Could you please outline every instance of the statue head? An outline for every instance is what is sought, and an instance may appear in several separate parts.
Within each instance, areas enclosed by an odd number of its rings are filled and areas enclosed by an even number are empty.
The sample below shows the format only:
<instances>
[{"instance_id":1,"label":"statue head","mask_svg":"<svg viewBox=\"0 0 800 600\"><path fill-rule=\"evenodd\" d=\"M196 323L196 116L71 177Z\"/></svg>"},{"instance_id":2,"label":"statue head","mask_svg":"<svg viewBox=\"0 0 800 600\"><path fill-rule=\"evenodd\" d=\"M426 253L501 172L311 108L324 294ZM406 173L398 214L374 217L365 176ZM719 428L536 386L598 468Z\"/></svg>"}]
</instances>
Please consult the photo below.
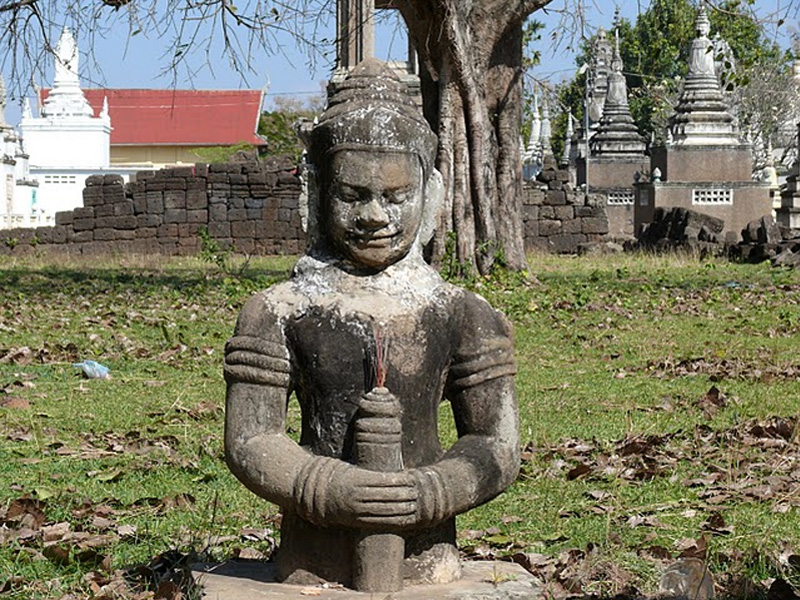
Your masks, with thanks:
<instances>
[{"instance_id":1,"label":"statue head","mask_svg":"<svg viewBox=\"0 0 800 600\"><path fill-rule=\"evenodd\" d=\"M441 194L441 179L434 167L437 139L408 93L406 87L383 62L369 58L358 66L329 100L329 105L310 134L309 157L316 175L318 229L323 232L325 245L339 257L358 267L380 270L402 259L413 249L429 239L438 198Z\"/></svg>"},{"instance_id":2,"label":"statue head","mask_svg":"<svg viewBox=\"0 0 800 600\"><path fill-rule=\"evenodd\" d=\"M710 21L706 10L705 3L701 2L696 19L695 26L696 34L698 38L706 38L710 32Z\"/></svg>"}]
</instances>

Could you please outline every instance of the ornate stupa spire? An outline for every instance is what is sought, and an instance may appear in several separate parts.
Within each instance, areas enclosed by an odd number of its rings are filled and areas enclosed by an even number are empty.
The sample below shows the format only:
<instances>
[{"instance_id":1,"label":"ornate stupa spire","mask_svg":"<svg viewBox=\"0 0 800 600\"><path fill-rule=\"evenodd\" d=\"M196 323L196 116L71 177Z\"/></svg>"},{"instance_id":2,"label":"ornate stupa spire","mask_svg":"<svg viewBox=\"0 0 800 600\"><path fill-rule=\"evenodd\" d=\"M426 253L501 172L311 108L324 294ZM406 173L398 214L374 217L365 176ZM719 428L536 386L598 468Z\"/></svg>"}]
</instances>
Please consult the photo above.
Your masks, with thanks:
<instances>
[{"instance_id":1,"label":"ornate stupa spire","mask_svg":"<svg viewBox=\"0 0 800 600\"><path fill-rule=\"evenodd\" d=\"M700 4L695 26L697 36L692 42L689 63L689 70L675 112L670 121L670 128L674 145L736 145L740 144L734 117L725 102L717 75L714 61L713 42L709 39L710 23L704 3Z\"/></svg>"},{"instance_id":2,"label":"ornate stupa spire","mask_svg":"<svg viewBox=\"0 0 800 600\"><path fill-rule=\"evenodd\" d=\"M55 49L55 74L53 82L53 88L44 103L41 113L43 117L93 117L94 113L92 107L86 99L80 87L78 70L79 64L79 53L75 39L70 30L65 26Z\"/></svg>"},{"instance_id":3,"label":"ornate stupa spire","mask_svg":"<svg viewBox=\"0 0 800 600\"><path fill-rule=\"evenodd\" d=\"M562 165L568 165L573 161L573 151L572 153L574 130L572 113L567 112L567 125L564 139L562 156L560 163Z\"/></svg>"},{"instance_id":4,"label":"ornate stupa spire","mask_svg":"<svg viewBox=\"0 0 800 600\"><path fill-rule=\"evenodd\" d=\"M7 95L5 85L4 78L0 74L0 131L11 129L11 126L7 123L6 118Z\"/></svg>"},{"instance_id":5,"label":"ornate stupa spire","mask_svg":"<svg viewBox=\"0 0 800 600\"><path fill-rule=\"evenodd\" d=\"M551 145L552 129L550 117L549 105L546 94L543 98L542 110L541 129L539 138L542 150L543 157L548 156L553 156L552 143Z\"/></svg>"},{"instance_id":6,"label":"ornate stupa spire","mask_svg":"<svg viewBox=\"0 0 800 600\"><path fill-rule=\"evenodd\" d=\"M539 145L541 132L541 120L538 99L538 94L534 91L533 100L533 116L531 124L531 130L528 142L527 150L529 154L534 155L537 153Z\"/></svg>"},{"instance_id":7,"label":"ornate stupa spire","mask_svg":"<svg viewBox=\"0 0 800 600\"><path fill-rule=\"evenodd\" d=\"M592 155L603 156L614 156L637 157L644 156L645 148L645 141L639 133L631 115L628 103L627 89L619 46L619 31L615 29L615 42L608 81L608 88L602 116L595 135L590 139L590 148Z\"/></svg>"},{"instance_id":8,"label":"ornate stupa spire","mask_svg":"<svg viewBox=\"0 0 800 600\"><path fill-rule=\"evenodd\" d=\"M592 52L588 76L591 83L591 89L589 95L589 112L590 126L592 130L602 116L603 107L607 92L609 70L612 52L612 48L604 28L599 28L592 45Z\"/></svg>"}]
</instances>

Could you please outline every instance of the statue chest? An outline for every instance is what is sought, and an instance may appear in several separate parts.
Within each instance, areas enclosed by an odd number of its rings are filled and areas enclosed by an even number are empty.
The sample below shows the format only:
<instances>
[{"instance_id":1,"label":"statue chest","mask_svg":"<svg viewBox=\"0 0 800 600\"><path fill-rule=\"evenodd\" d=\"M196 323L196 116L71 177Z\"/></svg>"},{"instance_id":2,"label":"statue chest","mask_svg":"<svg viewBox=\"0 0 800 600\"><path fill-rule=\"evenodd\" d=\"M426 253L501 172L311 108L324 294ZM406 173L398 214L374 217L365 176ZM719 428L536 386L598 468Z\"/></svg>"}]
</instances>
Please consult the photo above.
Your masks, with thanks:
<instances>
[{"instance_id":1,"label":"statue chest","mask_svg":"<svg viewBox=\"0 0 800 600\"><path fill-rule=\"evenodd\" d=\"M352 427L359 401L364 393L375 386L379 354L386 373L385 386L399 399L402 406L404 458L409 466L434 460L441 451L438 441L438 408L441 401L453 349L454 336L447 313L437 306L423 307L404 311L376 306L372 312L332 310L328 307L313 306L285 322L285 332L291 358L294 388L302 411L301 443L318 454L349 459L352 454Z\"/></svg>"}]
</instances>

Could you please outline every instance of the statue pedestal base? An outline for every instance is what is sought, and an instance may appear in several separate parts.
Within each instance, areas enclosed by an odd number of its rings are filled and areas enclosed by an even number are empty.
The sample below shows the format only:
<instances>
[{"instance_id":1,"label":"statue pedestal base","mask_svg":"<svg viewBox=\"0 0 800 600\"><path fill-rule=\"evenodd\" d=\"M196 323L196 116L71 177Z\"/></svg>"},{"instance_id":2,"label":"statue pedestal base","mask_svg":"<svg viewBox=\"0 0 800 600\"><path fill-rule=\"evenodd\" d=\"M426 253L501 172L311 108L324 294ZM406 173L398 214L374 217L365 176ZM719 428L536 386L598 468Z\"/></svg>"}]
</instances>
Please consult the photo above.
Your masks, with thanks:
<instances>
[{"instance_id":1,"label":"statue pedestal base","mask_svg":"<svg viewBox=\"0 0 800 600\"><path fill-rule=\"evenodd\" d=\"M305 586L282 584L275 581L276 570L274 564L257 561L230 561L216 565L195 565L193 575L197 583L204 588L204 597L219 600L306 600L310 597L326 600L355 600L380 597L395 600L434 599L441 600L528 600L543 597L542 583L520 566L513 563L494 561L475 561L462 563L463 578L455 582L443 584L410 586L397 593L375 594L361 593L335 586Z\"/></svg>"}]
</instances>

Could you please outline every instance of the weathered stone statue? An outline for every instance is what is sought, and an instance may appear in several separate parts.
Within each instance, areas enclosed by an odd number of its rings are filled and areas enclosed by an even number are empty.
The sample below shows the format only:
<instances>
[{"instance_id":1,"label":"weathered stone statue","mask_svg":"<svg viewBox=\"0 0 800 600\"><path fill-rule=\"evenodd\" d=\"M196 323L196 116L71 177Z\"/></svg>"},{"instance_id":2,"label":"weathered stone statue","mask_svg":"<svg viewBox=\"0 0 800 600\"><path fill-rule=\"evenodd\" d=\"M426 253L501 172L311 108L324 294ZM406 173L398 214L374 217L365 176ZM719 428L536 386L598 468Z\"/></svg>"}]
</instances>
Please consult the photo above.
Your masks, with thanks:
<instances>
[{"instance_id":1,"label":"weathered stone statue","mask_svg":"<svg viewBox=\"0 0 800 600\"><path fill-rule=\"evenodd\" d=\"M381 62L368 59L343 84L310 134L310 156L318 201L310 203L311 249L298 263L291 280L253 296L244 307L226 351L226 459L232 471L252 492L281 506L283 514L277 562L281 581L308 584L325 580L366 591L393 591L408 583L445 583L461 576L453 517L495 497L513 481L518 471L518 420L513 378L515 372L510 324L482 298L443 281L423 260L421 247L430 237L442 183L433 165L437 140L401 84ZM438 435L439 407L445 399L451 405L459 441L443 450ZM286 435L287 402L294 391L303 417L299 444Z\"/></svg>"}]
</instances>

